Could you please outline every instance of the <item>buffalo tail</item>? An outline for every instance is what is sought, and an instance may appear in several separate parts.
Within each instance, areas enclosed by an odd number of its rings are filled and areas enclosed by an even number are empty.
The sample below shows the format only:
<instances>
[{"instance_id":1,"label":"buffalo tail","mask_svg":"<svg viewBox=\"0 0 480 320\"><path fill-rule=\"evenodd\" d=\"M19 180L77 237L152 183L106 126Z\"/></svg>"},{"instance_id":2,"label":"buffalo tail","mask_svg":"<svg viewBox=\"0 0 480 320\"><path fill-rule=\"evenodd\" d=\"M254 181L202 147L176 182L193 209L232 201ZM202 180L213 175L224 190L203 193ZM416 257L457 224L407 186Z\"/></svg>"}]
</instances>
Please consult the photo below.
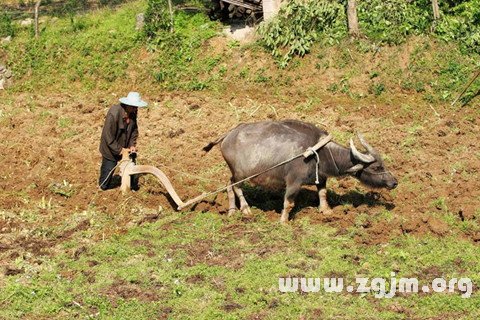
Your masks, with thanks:
<instances>
[{"instance_id":1,"label":"buffalo tail","mask_svg":"<svg viewBox=\"0 0 480 320\"><path fill-rule=\"evenodd\" d=\"M214 141L210 142L210 143L201 149L205 151L205 152L209 152L213 147L219 143L225 138L227 134L224 134L224 135L218 138Z\"/></svg>"}]
</instances>

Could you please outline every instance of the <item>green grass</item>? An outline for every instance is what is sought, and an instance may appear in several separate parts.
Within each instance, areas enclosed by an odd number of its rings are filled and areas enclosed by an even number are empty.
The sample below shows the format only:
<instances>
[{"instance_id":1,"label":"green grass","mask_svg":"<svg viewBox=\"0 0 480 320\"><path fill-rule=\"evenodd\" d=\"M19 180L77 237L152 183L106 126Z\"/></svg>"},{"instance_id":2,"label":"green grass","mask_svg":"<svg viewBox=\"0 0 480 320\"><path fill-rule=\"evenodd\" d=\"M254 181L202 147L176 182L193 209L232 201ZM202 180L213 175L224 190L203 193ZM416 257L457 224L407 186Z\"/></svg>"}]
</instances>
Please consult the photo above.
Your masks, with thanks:
<instances>
[{"instance_id":1,"label":"green grass","mask_svg":"<svg viewBox=\"0 0 480 320\"><path fill-rule=\"evenodd\" d=\"M209 75L221 57L202 57L201 47L205 40L217 34L218 24L210 22L204 14L192 14L178 11L175 18L175 34L156 39L147 45L141 31L135 31L135 15L145 10L145 1L135 1L123 5L117 9L103 8L96 12L83 15L76 15L71 18L49 19L43 25L39 39L34 38L29 28L20 29L10 45L4 46L15 76L24 80L14 88L18 91L24 91L36 88L59 88L63 90L71 89L73 83L87 92L94 88L106 89L116 82L126 81L129 77L128 70L132 69L143 78L155 79L171 89L180 88L192 90L202 90L208 87L211 79ZM146 68L135 59L139 49L146 46L152 51L157 51L158 58L156 63ZM221 78L226 70L220 70L217 76ZM192 80L204 75L205 79Z\"/></svg>"},{"instance_id":2,"label":"green grass","mask_svg":"<svg viewBox=\"0 0 480 320\"><path fill-rule=\"evenodd\" d=\"M48 87L53 85L68 88L71 83L80 82L87 91L107 82L111 82L125 76L125 72L132 57L132 49L139 47L138 35L134 28L134 18L141 8L137 3L132 3L123 6L121 10L101 9L97 14L77 15L71 19L65 18L55 20L49 19L43 26L41 35L37 41L32 37L30 29L20 30L14 39L12 44L5 47L14 72L19 77L29 75L16 89L24 91L30 88Z\"/></svg>"},{"instance_id":3,"label":"green grass","mask_svg":"<svg viewBox=\"0 0 480 320\"><path fill-rule=\"evenodd\" d=\"M357 244L349 235L335 236L336 229L322 225L313 225L306 219L284 226L267 220L261 213L252 221L243 222L236 218L228 219L213 213L193 214L167 213L154 223L130 228L126 234L85 246L85 250L79 254L71 254L78 245L70 242L63 243L57 255L40 257L41 264L20 257L16 261L17 267L24 269L26 273L7 277L0 291L0 300L3 306L0 315L3 319L72 318L93 316L103 319L148 319L163 315L173 319L243 319L256 316L262 316L270 319L308 317L320 314L325 318L357 319L360 308L364 319L408 319L414 314L429 317L442 317L450 313L454 319L472 319L479 316L480 298L477 292L470 299L462 299L459 294L411 294L388 299L375 299L372 294L298 293L281 293L278 289L278 278L289 276L322 277L344 277L352 285L356 276L385 278L388 282L394 269L397 277L418 277L421 283L433 280L435 274L429 274L428 270L436 270L442 278L469 277L477 284L480 280L479 255L477 245L452 237L441 238L402 236L387 244L364 246ZM79 235L77 241L84 242L90 236L87 232ZM395 312L396 308L408 311Z\"/></svg>"},{"instance_id":4,"label":"green grass","mask_svg":"<svg viewBox=\"0 0 480 320\"><path fill-rule=\"evenodd\" d=\"M208 90L221 95L230 82L241 86L265 87L281 93L301 80L298 75L308 68L315 68L295 57L286 69L277 69L272 61L271 65L259 66L252 63L258 58L264 59L268 54L257 44L241 45L234 41L227 41L218 48L209 46L208 40L220 34L221 24L210 21L204 13L189 13L177 9L175 17L175 34L160 33L158 37L149 41L140 32L135 30L135 14L145 11L146 2L142 0L124 4L114 9L104 8L94 12L55 20L48 18L42 25L40 39L34 39L31 28L19 28L10 44L3 45L7 63L15 75L13 92L22 92L49 89L65 92L77 90L87 93L93 89L105 91L132 81L138 85L147 84L160 89L194 91ZM317 44L312 47L312 56L317 58L318 70L335 69L339 73L320 88L323 93L349 96L355 99L364 98L368 95L381 101L398 90L423 94L426 101L430 103L450 101L471 77L478 64L478 55L473 53L465 54L455 45L438 42L426 36L419 36L399 48L379 48L378 56L383 63L375 63L371 49L378 44L363 39L351 43L344 40L338 47L327 47ZM237 53L248 52L250 59L240 66L230 63ZM474 83L461 102L467 102L474 98L479 85ZM359 90L355 85L365 74L369 79L368 88ZM405 66L399 67L398 60L406 60ZM308 103L297 107L308 109ZM65 138L74 136L75 132L70 132Z\"/></svg>"},{"instance_id":5,"label":"green grass","mask_svg":"<svg viewBox=\"0 0 480 320\"><path fill-rule=\"evenodd\" d=\"M209 20L204 14L194 14L184 13L180 11L176 14L174 27L176 31L173 35L168 33L161 34L158 38L152 40L149 45L150 49L156 51L158 58L154 67L153 75L154 79L164 87L171 90L178 89L185 89L193 91L212 89L212 83L219 83L227 70L217 67L222 58L221 55L213 56L205 56L202 52L202 46L206 40L218 34L219 28L218 24Z\"/></svg>"}]
</instances>

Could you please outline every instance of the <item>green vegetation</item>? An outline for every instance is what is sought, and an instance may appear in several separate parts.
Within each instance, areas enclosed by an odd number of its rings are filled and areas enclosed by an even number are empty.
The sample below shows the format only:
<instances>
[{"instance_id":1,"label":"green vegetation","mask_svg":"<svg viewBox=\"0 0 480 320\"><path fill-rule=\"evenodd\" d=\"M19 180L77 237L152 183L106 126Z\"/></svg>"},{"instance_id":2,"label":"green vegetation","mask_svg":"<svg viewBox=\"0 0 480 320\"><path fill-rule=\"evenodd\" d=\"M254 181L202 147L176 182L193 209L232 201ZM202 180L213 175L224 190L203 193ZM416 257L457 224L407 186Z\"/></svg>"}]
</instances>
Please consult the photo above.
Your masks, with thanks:
<instances>
[{"instance_id":1,"label":"green vegetation","mask_svg":"<svg viewBox=\"0 0 480 320\"><path fill-rule=\"evenodd\" d=\"M170 90L178 89L197 90L202 90L207 88L215 78L210 73L217 64L221 57L206 57L201 54L204 42L218 33L218 24L209 20L204 14L191 14L182 12L178 12L175 16L174 25L174 32L162 31L155 33L155 37L149 40L149 48L155 51L158 55L153 74L154 79ZM147 23L146 28L147 35L151 33L150 29Z\"/></svg>"},{"instance_id":2,"label":"green vegetation","mask_svg":"<svg viewBox=\"0 0 480 320\"><path fill-rule=\"evenodd\" d=\"M57 20L48 20L42 28L41 36L38 40L33 38L30 28L20 30L14 40L15 44L4 47L11 67L18 78L29 77L14 89L21 91L40 87L63 86L65 90L72 83L78 83L87 91L93 88L105 88L115 82L124 81L129 68L141 68L133 57L141 46L145 46L144 35L148 35L148 49L159 54L155 64L147 68L142 68L135 71L142 74L141 78L152 77L167 88L172 89L181 88L191 90L201 90L207 88L212 78L209 73L216 64L208 61L207 57L199 61L202 43L218 33L218 24L210 21L204 13L187 13L179 10L175 16L175 32L153 32L152 21L147 20L145 32L135 30L135 15L143 10L142 2L127 3L118 11L103 7L97 14L74 15ZM56 75L46 77L47 73Z\"/></svg>"},{"instance_id":3,"label":"green vegetation","mask_svg":"<svg viewBox=\"0 0 480 320\"><path fill-rule=\"evenodd\" d=\"M343 3L320 1L303 8L298 0L283 9L306 23L283 17L262 29L263 42L285 68L279 68L261 46L216 38L222 26L201 12L176 10L173 27L154 14L154 1L138 1L79 15L73 13L54 20L47 16L38 39L34 39L31 27L17 27L7 18L0 18L0 24L12 27L13 41L1 45L1 56L15 75L14 87L1 92L0 121L2 128L18 128L33 142L38 134L53 138L38 153L22 159L23 141L6 138L7 148L32 177L20 191L2 190L0 201L11 209L0 211L1 256L10 269L0 270L0 319L153 319L302 319L410 319L414 318L471 319L480 318L480 258L476 236L480 231L480 207L461 214L451 203L453 192L479 175L470 160L480 159L478 149L470 159L472 131L463 136L462 121L473 127L480 114L448 105L478 67L478 11L474 1L464 1L462 5L442 8L446 16L435 25L435 36L423 35L431 28L431 16L426 14L429 1L375 1L359 1L359 12L362 30L370 39L344 40L346 29ZM143 155L163 155L167 161L176 157L167 141L173 140L178 153L194 139L206 139L217 131L211 123L212 114L224 108L235 122L292 116L333 127L331 132L337 141L348 142L355 127L383 129L366 133L390 147L384 162L401 172L399 190L391 191L395 205L412 202L405 212L387 207L372 211L373 197L353 209L352 199L360 197L355 182L332 179L328 183L347 195L328 192L349 226L321 221L313 210L300 211L300 217L283 227L256 208L252 219L237 217L228 218L216 212L175 212L143 207L144 200L151 207L163 194L157 180L149 176L144 181L155 190L142 190L132 196L88 193L94 182L88 172L98 164L85 164L82 151L96 150L98 126L86 128L87 119L98 124L104 114L97 107L105 105L111 92L131 90L133 84L158 99L169 89L163 104L157 100L144 112L158 125L145 132ZM393 270L397 277L418 277L423 284L437 277L470 277L475 284L473 297L464 300L459 293L400 295L392 299L375 299L373 294L279 293L278 278L289 276L324 277L345 277L351 284L356 276L390 278ZM211 180L225 173L226 163L211 163L201 171L197 191L211 191ZM181 139L165 138L163 115L193 124ZM446 149L434 149L446 161L426 170L425 155L436 141L431 134L445 140ZM145 30L135 31L135 15L148 10ZM429 199L426 195L437 185L434 180L445 180L446 187ZM468 90L462 103L478 95L480 86L478 81ZM411 221L419 226L404 226L413 209L427 208ZM7 169L0 174L2 183L16 177ZM281 200L270 197L265 204L273 209ZM61 178L51 173L60 167L64 172ZM46 180L36 176L41 171L48 172ZM313 52L302 60L291 57ZM54 153L58 140L64 150ZM385 223L379 242L376 232ZM191 178L177 180L187 186ZM103 204L99 197L115 199ZM416 162L415 168L399 169ZM117 2L100 0L103 5ZM305 39L295 43L297 35ZM224 100L212 98L218 93Z\"/></svg>"},{"instance_id":4,"label":"green vegetation","mask_svg":"<svg viewBox=\"0 0 480 320\"><path fill-rule=\"evenodd\" d=\"M49 20L43 28L41 37L37 40L32 37L30 28L21 30L15 38L15 44L6 47L9 62L15 74L20 78L26 77L16 89L21 90L27 90L33 87L40 87L63 86L68 89L72 83L80 82L86 90L118 80L125 76L126 69L132 57L132 49L141 46L134 28L135 20L130 18L140 9L137 4L128 4L118 13L109 9L103 9L95 15L76 15L67 19Z\"/></svg>"},{"instance_id":5,"label":"green vegetation","mask_svg":"<svg viewBox=\"0 0 480 320\"><path fill-rule=\"evenodd\" d=\"M471 0L469 1L465 1L455 6L450 6L445 8L445 17L440 22L436 29L436 32L440 38L446 41L454 40L458 40L465 49L480 53L480 0Z\"/></svg>"},{"instance_id":6,"label":"green vegetation","mask_svg":"<svg viewBox=\"0 0 480 320\"><path fill-rule=\"evenodd\" d=\"M346 34L344 7L339 3L328 1L310 1L294 0L281 7L278 17L274 18L270 23L262 24L259 29L259 33L262 37L265 46L271 51L273 56L281 58L280 66L285 67L294 55L302 56L309 52L314 42L321 38L323 42L332 42L342 37Z\"/></svg>"},{"instance_id":7,"label":"green vegetation","mask_svg":"<svg viewBox=\"0 0 480 320\"><path fill-rule=\"evenodd\" d=\"M150 49L158 53L158 58L153 75L154 79L168 89L205 90L216 76L207 76L219 61L219 57L206 58L202 59L201 48L205 41L217 34L219 30L219 25L209 20L204 13L191 13L175 10L172 18L169 12L167 0L149 0L145 15L145 23L143 34L147 41ZM220 70L220 78L227 70ZM175 4L180 3L185 4L185 1L176 1Z\"/></svg>"},{"instance_id":8,"label":"green vegetation","mask_svg":"<svg viewBox=\"0 0 480 320\"><path fill-rule=\"evenodd\" d=\"M432 34L446 41L456 40L467 51L480 53L480 0L465 1L460 4L448 2L442 2L442 16L440 20L434 22L431 1L427 0L406 1L402 0L373 0L371 1L358 1L358 16L361 32L371 41L378 44L399 44L403 42L411 35ZM263 39L263 43L272 53L274 57L280 58L280 66L285 67L294 55L302 56L310 51L313 43L320 41L323 45L337 43L339 39L346 38L347 20L344 13L346 1L337 2L325 0L319 1L307 1L295 0L287 3L280 11L278 16L260 27L259 32Z\"/></svg>"},{"instance_id":9,"label":"green vegetation","mask_svg":"<svg viewBox=\"0 0 480 320\"><path fill-rule=\"evenodd\" d=\"M15 28L12 22L12 20L10 16L7 12L1 12L0 15L0 37L14 36L15 32Z\"/></svg>"},{"instance_id":10,"label":"green vegetation","mask_svg":"<svg viewBox=\"0 0 480 320\"><path fill-rule=\"evenodd\" d=\"M174 26L168 10L168 4L167 0L149 0L147 8L145 14L145 21L144 32L146 36L150 39L155 38L161 35L161 36L166 37L162 33L169 32Z\"/></svg>"},{"instance_id":11,"label":"green vegetation","mask_svg":"<svg viewBox=\"0 0 480 320\"><path fill-rule=\"evenodd\" d=\"M175 10L173 32L170 32L170 18L166 16L165 1L129 2L115 9L103 8L94 14L73 14L56 20L48 18L41 26L40 39L34 39L31 26L16 30L12 43L1 46L8 63L17 79L14 91L21 91L44 87L66 90L73 87L87 92L94 87L103 90L130 80L132 74L141 81L154 82L160 87L170 90L210 90L219 91L233 74L245 85L270 85L280 90L284 86L290 86L295 79L293 69L303 67L298 59L284 70L276 70L276 77L267 68L249 65L227 67L233 52L248 51L254 59L263 55L261 48L256 43L245 46L230 40L224 52L204 55L207 41L218 34L221 27L219 23L210 21L204 12ZM374 36L383 32L373 30L369 35L371 40L359 39L352 43L341 39L346 35L345 16L342 4L324 1L310 2L308 7L303 7L302 2L293 1L283 9L286 16L281 15L270 24L261 26L260 32L264 37L262 41L278 58L284 68L295 54L303 54L313 50L318 60L315 65L316 70L323 71L334 68L343 70L336 80L326 85L324 89L336 94L344 94L354 98L361 98L371 95L381 97L387 92L402 90L422 93L426 101L432 103L451 99L454 92L467 81L478 65L478 55L472 53L466 54L455 44L436 43L429 37L417 36L412 42L401 44L405 47L415 46L408 56L401 56L402 47L383 53L389 47L383 47L381 41L388 42ZM364 73L370 74L367 90L359 91L351 84ZM135 31L135 14L146 10L146 24L144 30ZM477 81L467 92L462 101L464 103L475 97L480 87ZM386 64L377 66L363 63L381 54ZM382 16L382 23L378 22L377 27L395 25L387 16ZM360 20L369 21L362 12L365 2L359 2ZM385 34L396 39L406 39L403 35ZM324 44L338 42L339 47L325 47ZM398 64L399 58L407 61L404 66ZM387 10L392 16L399 10ZM409 20L414 21L415 17L406 14ZM306 37L301 41L296 41L297 36ZM158 6L163 10L160 18ZM148 49L147 53L141 53L143 48ZM384 3L392 5L399 1Z\"/></svg>"},{"instance_id":12,"label":"green vegetation","mask_svg":"<svg viewBox=\"0 0 480 320\"><path fill-rule=\"evenodd\" d=\"M131 228L126 234L79 248L76 242L87 243L92 236L92 231L83 231L75 241L64 243L60 253L52 257L45 256L35 262L25 258L18 258L15 265L25 272L8 277L0 292L0 299L3 305L0 314L3 319L24 318L64 318L91 317L103 319L149 319L157 317L192 319L242 319L253 317L292 319L317 317L330 318L356 319L360 308L365 319L409 319L412 314L420 314L426 317L443 317L447 314L456 319L470 319L480 316L478 294L466 300L458 294L404 294L391 299L375 299L374 294L340 293L281 293L278 289L278 278L290 276L321 277L344 277L347 284L355 284L354 277L382 277L389 283L393 269L398 277L418 277L421 284L428 283L438 276L449 277L471 277L474 283L479 282L478 248L469 242L450 237L440 239L425 237L421 240L408 236L400 237L381 247L356 245L352 233L343 236L335 235L335 229L310 223L308 219L291 226L281 226L265 219L262 212L248 223L235 219L227 219L213 213L197 214L163 213L156 222ZM369 219L360 215L354 230L361 230L365 224L360 219ZM90 213L91 224L98 224L97 215Z\"/></svg>"},{"instance_id":13,"label":"green vegetation","mask_svg":"<svg viewBox=\"0 0 480 320\"><path fill-rule=\"evenodd\" d=\"M426 32L432 23L431 2L427 0L403 1L405 0L389 0L385 1L379 0L371 1L359 1L358 12L358 17L361 29L367 37L374 41L392 44L398 44L404 41L408 35L414 34L418 34Z\"/></svg>"}]
</instances>

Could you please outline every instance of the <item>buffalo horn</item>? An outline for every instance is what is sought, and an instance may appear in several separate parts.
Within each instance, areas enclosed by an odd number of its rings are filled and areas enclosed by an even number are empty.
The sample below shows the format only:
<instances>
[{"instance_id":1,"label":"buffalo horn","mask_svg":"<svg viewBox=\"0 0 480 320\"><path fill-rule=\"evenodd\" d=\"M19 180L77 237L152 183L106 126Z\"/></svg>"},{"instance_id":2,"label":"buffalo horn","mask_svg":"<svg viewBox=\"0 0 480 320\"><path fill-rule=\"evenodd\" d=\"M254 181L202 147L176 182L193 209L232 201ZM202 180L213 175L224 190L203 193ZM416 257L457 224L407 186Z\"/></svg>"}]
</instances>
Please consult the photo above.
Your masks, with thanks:
<instances>
[{"instance_id":1,"label":"buffalo horn","mask_svg":"<svg viewBox=\"0 0 480 320\"><path fill-rule=\"evenodd\" d=\"M365 139L362 134L358 133L357 135L362 145L365 147L369 154L375 154L376 152L373 148L373 147L369 145Z\"/></svg>"},{"instance_id":2,"label":"buffalo horn","mask_svg":"<svg viewBox=\"0 0 480 320\"><path fill-rule=\"evenodd\" d=\"M353 139L350 139L350 146L353 156L358 160L364 163L370 163L375 161L375 159L372 155L368 154L364 154L358 151L355 146L353 142Z\"/></svg>"}]
</instances>

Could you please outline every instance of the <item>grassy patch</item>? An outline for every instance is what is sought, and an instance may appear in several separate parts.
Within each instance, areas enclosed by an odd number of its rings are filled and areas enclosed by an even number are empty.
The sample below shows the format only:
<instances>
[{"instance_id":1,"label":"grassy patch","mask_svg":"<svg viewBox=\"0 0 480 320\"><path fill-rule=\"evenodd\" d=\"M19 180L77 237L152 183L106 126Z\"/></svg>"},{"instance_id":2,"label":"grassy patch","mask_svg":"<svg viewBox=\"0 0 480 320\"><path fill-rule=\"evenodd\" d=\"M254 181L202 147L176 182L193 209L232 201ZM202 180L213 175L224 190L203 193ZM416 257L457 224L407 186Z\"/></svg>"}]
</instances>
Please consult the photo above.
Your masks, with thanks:
<instances>
[{"instance_id":1,"label":"grassy patch","mask_svg":"<svg viewBox=\"0 0 480 320\"><path fill-rule=\"evenodd\" d=\"M478 308L478 293L469 299L463 299L457 294L415 294L399 296L393 299L375 299L372 294L298 293L281 293L278 289L278 278L290 276L321 277L342 277L353 284L355 276L390 278L393 269L399 277L418 277L421 282L431 281L435 276L452 277L470 277L475 282L479 282L478 251L475 245L452 237L419 239L409 236L403 236L388 244L368 247L356 244L350 236L334 236L335 230L329 227L309 224L308 219L282 226L258 216L252 221L246 223L234 218L227 219L217 214L167 214L154 223L131 228L127 233L93 245L88 245L78 254L70 254L72 245L66 242L59 254L52 257L43 257L41 265L20 259L16 262L26 273L7 277L0 293L4 306L0 312L2 318L74 317L96 316L103 318L126 318L147 319L161 315L172 318L193 318L200 319L223 318L240 319L262 315L269 318L292 318L320 315L327 318L341 315L345 319L357 319L359 307L369 319L398 319L410 314L423 314L432 317L452 313L463 319L473 316ZM367 217L358 216L359 225ZM390 213L384 212L382 216L388 217Z\"/></svg>"}]
</instances>

